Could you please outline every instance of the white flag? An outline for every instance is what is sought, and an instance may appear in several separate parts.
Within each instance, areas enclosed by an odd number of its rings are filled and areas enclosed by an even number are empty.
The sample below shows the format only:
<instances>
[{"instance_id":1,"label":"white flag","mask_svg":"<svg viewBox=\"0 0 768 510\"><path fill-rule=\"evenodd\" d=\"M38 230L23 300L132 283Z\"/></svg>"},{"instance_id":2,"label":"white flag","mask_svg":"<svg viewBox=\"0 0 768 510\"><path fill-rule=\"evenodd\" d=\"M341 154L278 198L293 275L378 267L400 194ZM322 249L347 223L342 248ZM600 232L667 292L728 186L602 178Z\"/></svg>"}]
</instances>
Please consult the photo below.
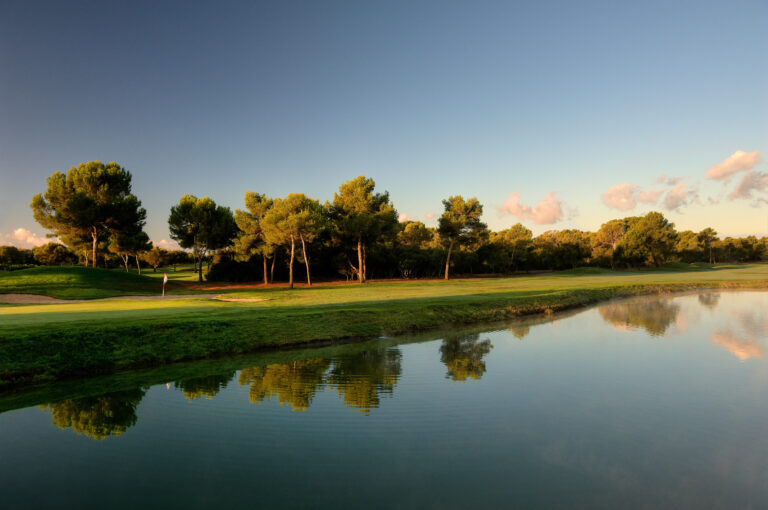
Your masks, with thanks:
<instances>
[{"instance_id":1,"label":"white flag","mask_svg":"<svg viewBox=\"0 0 768 510\"><path fill-rule=\"evenodd\" d=\"M167 273L164 273L163 284L167 283L168 280Z\"/></svg>"}]
</instances>

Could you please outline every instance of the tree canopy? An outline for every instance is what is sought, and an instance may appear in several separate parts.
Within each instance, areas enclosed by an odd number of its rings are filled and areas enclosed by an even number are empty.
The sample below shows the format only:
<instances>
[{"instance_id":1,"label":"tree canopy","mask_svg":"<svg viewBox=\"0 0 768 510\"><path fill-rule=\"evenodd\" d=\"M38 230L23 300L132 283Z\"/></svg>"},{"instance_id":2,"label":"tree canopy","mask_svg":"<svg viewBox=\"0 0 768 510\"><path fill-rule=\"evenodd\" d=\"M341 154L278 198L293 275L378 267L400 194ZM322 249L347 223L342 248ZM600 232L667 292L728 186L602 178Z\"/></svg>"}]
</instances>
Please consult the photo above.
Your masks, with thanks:
<instances>
[{"instance_id":1,"label":"tree canopy","mask_svg":"<svg viewBox=\"0 0 768 510\"><path fill-rule=\"evenodd\" d=\"M47 179L47 188L45 192L34 196L30 205L36 221L62 240L78 240L78 245L85 238L91 238L92 264L95 268L98 242L106 237L124 232L143 229L146 218L146 211L141 207L141 203L131 192L131 174L115 162L104 164L99 161L90 161L71 168L67 173L56 172Z\"/></svg>"},{"instance_id":2,"label":"tree canopy","mask_svg":"<svg viewBox=\"0 0 768 510\"><path fill-rule=\"evenodd\" d=\"M179 199L179 204L172 207L168 221L171 238L177 241L182 248L191 249L199 267L199 281L202 282L202 263L205 257L210 253L230 245L237 234L237 227L231 210L227 207L219 206L209 197L197 198L196 196L187 194Z\"/></svg>"}]
</instances>

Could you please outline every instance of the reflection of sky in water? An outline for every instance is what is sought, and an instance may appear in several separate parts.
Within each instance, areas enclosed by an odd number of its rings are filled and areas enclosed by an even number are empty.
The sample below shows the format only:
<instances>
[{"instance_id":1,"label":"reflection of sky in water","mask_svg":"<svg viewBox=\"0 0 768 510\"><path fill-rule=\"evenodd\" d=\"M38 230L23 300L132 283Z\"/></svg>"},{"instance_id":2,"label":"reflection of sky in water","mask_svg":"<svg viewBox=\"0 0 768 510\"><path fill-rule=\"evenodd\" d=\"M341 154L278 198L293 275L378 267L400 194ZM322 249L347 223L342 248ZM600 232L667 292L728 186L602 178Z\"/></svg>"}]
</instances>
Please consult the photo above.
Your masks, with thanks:
<instances>
[{"instance_id":1,"label":"reflection of sky in water","mask_svg":"<svg viewBox=\"0 0 768 510\"><path fill-rule=\"evenodd\" d=\"M635 298L609 303L598 307L598 312L604 320L618 330L631 330L642 329L653 336L659 336L669 338L685 333L692 324L696 324L698 329L708 329L711 342L726 349L743 362L751 358L764 358L768 339L768 307L765 301L765 294L761 292L743 292L741 293L728 293L728 298L721 301L721 293L706 293L677 297Z\"/></svg>"},{"instance_id":2,"label":"reflection of sky in water","mask_svg":"<svg viewBox=\"0 0 768 510\"><path fill-rule=\"evenodd\" d=\"M766 292L724 292L623 300L549 319L538 317L490 328L472 328L376 342L292 352L216 371L209 369L138 388L120 387L118 377L105 379L94 388L85 383L54 403L0 414L0 491L10 504L80 506L97 499L102 507L131 507L151 499L172 506L240 505L257 500L266 507L392 507L406 500L419 508L580 507L760 508L768 498L768 364L764 361L768 334ZM33 490L44 479L50 491Z\"/></svg>"}]
</instances>

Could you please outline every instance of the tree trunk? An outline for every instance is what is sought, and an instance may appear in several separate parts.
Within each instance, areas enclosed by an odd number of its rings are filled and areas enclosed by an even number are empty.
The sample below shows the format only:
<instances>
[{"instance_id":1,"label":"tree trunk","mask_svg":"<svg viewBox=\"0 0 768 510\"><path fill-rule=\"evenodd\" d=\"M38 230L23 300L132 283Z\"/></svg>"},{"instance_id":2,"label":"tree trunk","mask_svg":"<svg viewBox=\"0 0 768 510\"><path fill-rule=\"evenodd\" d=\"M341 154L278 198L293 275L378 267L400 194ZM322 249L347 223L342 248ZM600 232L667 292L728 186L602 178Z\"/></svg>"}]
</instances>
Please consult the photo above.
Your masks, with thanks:
<instances>
[{"instance_id":1,"label":"tree trunk","mask_svg":"<svg viewBox=\"0 0 768 510\"><path fill-rule=\"evenodd\" d=\"M449 245L449 246L446 259L445 274L444 279L447 280L449 279L449 270L450 258L452 250L454 244L454 240L452 239Z\"/></svg>"},{"instance_id":2,"label":"tree trunk","mask_svg":"<svg viewBox=\"0 0 768 510\"><path fill-rule=\"evenodd\" d=\"M289 268L289 288L293 289L294 286L293 269L295 250L295 240L293 235L291 235L291 248Z\"/></svg>"},{"instance_id":3,"label":"tree trunk","mask_svg":"<svg viewBox=\"0 0 768 510\"><path fill-rule=\"evenodd\" d=\"M138 254L135 255L137 266L139 276L140 274L141 276L141 269L140 262Z\"/></svg>"},{"instance_id":4,"label":"tree trunk","mask_svg":"<svg viewBox=\"0 0 768 510\"><path fill-rule=\"evenodd\" d=\"M302 246L302 254L304 258L305 262L307 277L307 282L308 286L311 286L310 269L308 257L306 249L305 242L303 235L300 235L300 238Z\"/></svg>"},{"instance_id":5,"label":"tree trunk","mask_svg":"<svg viewBox=\"0 0 768 510\"><path fill-rule=\"evenodd\" d=\"M366 263L367 261L366 246L367 245L363 244L362 249L362 266L363 282L367 281L367 267Z\"/></svg>"},{"instance_id":6,"label":"tree trunk","mask_svg":"<svg viewBox=\"0 0 768 510\"><path fill-rule=\"evenodd\" d=\"M277 250L275 250L272 257L272 261L270 271L270 283L274 283L274 278L275 264L276 260Z\"/></svg>"},{"instance_id":7,"label":"tree trunk","mask_svg":"<svg viewBox=\"0 0 768 510\"><path fill-rule=\"evenodd\" d=\"M359 237L357 246L358 258L358 279L360 283L364 283L363 261L362 248L362 241Z\"/></svg>"},{"instance_id":8,"label":"tree trunk","mask_svg":"<svg viewBox=\"0 0 768 510\"><path fill-rule=\"evenodd\" d=\"M268 285L268 273L267 260L266 255L263 254L263 272L264 286Z\"/></svg>"},{"instance_id":9,"label":"tree trunk","mask_svg":"<svg viewBox=\"0 0 768 510\"><path fill-rule=\"evenodd\" d=\"M199 283L201 283L203 282L202 273L202 256L198 256L200 257L197 257L197 261L198 267L197 266L199 278Z\"/></svg>"},{"instance_id":10,"label":"tree trunk","mask_svg":"<svg viewBox=\"0 0 768 510\"><path fill-rule=\"evenodd\" d=\"M93 228L91 233L92 237L92 267L96 267L96 254L97 244L98 234L95 228Z\"/></svg>"},{"instance_id":11,"label":"tree trunk","mask_svg":"<svg viewBox=\"0 0 768 510\"><path fill-rule=\"evenodd\" d=\"M126 271L127 272L129 272L128 261L129 260L129 256L127 255L121 255L122 260L123 259Z\"/></svg>"}]
</instances>

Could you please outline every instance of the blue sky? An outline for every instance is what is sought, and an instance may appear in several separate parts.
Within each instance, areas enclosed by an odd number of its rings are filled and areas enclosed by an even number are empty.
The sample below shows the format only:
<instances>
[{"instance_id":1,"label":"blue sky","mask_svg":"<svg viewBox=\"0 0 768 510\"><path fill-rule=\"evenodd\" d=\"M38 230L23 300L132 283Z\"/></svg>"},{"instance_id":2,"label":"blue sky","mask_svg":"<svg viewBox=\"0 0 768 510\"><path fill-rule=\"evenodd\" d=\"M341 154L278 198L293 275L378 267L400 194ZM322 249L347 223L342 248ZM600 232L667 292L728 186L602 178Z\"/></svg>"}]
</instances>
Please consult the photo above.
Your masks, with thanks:
<instances>
[{"instance_id":1,"label":"blue sky","mask_svg":"<svg viewBox=\"0 0 768 510\"><path fill-rule=\"evenodd\" d=\"M537 233L552 228L596 229L608 219L660 209L682 229L712 226L723 235L767 234L768 202L768 2L744 1L550 2L219 2L2 2L0 16L0 242L37 243L45 232L34 222L27 204L51 173L87 160L117 161L134 174L134 190L148 211L148 232L154 241L169 239L166 222L170 206L185 192L208 197L237 209L247 189L278 196L298 190L326 201L342 181L364 173L390 194L400 213L433 225L443 198L453 194L478 197L485 207L484 220L496 230L521 221ZM720 178L706 178L707 171L720 163Z\"/></svg>"}]
</instances>

